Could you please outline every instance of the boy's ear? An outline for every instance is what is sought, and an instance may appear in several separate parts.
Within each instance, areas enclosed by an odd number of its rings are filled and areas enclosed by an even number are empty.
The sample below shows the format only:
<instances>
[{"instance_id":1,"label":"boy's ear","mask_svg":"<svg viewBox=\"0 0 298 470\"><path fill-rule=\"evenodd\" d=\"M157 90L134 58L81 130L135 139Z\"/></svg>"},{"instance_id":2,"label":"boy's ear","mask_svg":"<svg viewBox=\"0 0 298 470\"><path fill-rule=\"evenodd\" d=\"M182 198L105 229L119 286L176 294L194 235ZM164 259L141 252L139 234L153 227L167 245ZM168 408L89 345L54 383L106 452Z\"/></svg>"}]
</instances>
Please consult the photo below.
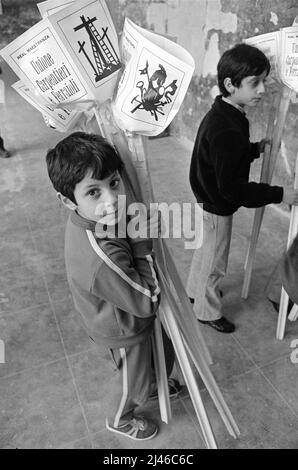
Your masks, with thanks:
<instances>
[{"instance_id":1,"label":"boy's ear","mask_svg":"<svg viewBox=\"0 0 298 470\"><path fill-rule=\"evenodd\" d=\"M60 202L69 209L71 210L75 210L77 207L78 206L74 203L68 198L64 196L59 192L56 195Z\"/></svg>"},{"instance_id":2,"label":"boy's ear","mask_svg":"<svg viewBox=\"0 0 298 470\"><path fill-rule=\"evenodd\" d=\"M227 77L228 78L225 78L223 83L225 87L225 88L230 95L232 95L233 94L235 90L235 86L232 83L231 78Z\"/></svg>"}]
</instances>

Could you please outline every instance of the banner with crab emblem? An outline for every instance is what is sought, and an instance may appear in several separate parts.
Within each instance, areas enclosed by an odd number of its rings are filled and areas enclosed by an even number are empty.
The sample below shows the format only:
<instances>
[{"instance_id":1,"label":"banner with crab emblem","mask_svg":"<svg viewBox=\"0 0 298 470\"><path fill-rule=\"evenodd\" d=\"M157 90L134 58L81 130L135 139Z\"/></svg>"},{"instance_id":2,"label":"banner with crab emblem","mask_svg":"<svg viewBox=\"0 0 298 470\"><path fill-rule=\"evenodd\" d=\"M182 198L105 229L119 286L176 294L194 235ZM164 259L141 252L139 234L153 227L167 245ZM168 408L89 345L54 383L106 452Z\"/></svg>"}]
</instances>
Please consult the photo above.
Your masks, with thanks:
<instances>
[{"instance_id":1,"label":"banner with crab emblem","mask_svg":"<svg viewBox=\"0 0 298 470\"><path fill-rule=\"evenodd\" d=\"M126 18L121 43L121 51L122 61L125 65L125 69L120 80L116 96L112 106L115 118L119 126L127 131L149 136L155 136L161 133L170 123L178 111L186 93L194 70L194 61L191 55L182 47L164 37L148 31L136 25L130 20Z\"/></svg>"}]
</instances>

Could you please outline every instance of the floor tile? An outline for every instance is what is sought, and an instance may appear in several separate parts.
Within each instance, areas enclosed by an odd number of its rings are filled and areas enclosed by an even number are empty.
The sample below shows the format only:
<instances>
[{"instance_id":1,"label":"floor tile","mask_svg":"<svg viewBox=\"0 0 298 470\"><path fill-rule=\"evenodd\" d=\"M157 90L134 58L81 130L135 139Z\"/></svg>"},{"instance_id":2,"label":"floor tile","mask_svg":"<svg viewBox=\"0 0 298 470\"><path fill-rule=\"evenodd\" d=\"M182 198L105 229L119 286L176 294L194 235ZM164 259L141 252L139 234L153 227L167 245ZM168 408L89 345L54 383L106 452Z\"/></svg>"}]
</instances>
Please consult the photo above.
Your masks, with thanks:
<instances>
[{"instance_id":1,"label":"floor tile","mask_svg":"<svg viewBox=\"0 0 298 470\"><path fill-rule=\"evenodd\" d=\"M247 301L246 305L239 308L239 303L237 309L236 323L238 326L234 336L257 365L263 365L288 354L290 347L291 340L298 336L298 324L287 322L285 339L282 341L276 339L277 314L271 305L267 300L249 300L250 308Z\"/></svg>"},{"instance_id":2,"label":"floor tile","mask_svg":"<svg viewBox=\"0 0 298 470\"><path fill-rule=\"evenodd\" d=\"M49 301L42 274L36 267L21 265L18 267L5 270L0 273L0 313L11 311L12 312L46 303Z\"/></svg>"},{"instance_id":3,"label":"floor tile","mask_svg":"<svg viewBox=\"0 0 298 470\"><path fill-rule=\"evenodd\" d=\"M48 283L48 287L49 295L52 301L56 302L57 301L68 301L72 300L72 296L69 287L68 283L66 280L60 279L58 283L54 281Z\"/></svg>"},{"instance_id":4,"label":"floor tile","mask_svg":"<svg viewBox=\"0 0 298 470\"><path fill-rule=\"evenodd\" d=\"M0 315L0 324L1 338L4 342L5 346L5 364L0 364L0 377L11 374L34 367L40 364L49 362L65 357L64 352L54 316L50 307L46 305L21 311L13 314L9 313Z\"/></svg>"},{"instance_id":5,"label":"floor tile","mask_svg":"<svg viewBox=\"0 0 298 470\"><path fill-rule=\"evenodd\" d=\"M1 233L0 256L2 269L7 269L15 267L17 270L19 265L34 265L34 257L36 256L36 252L34 244L32 240L28 225L27 225L13 229L12 227L4 233Z\"/></svg>"},{"instance_id":6,"label":"floor tile","mask_svg":"<svg viewBox=\"0 0 298 470\"><path fill-rule=\"evenodd\" d=\"M84 438L58 447L58 449L83 450L93 449L92 442L91 438L87 437L89 438Z\"/></svg>"},{"instance_id":7,"label":"floor tile","mask_svg":"<svg viewBox=\"0 0 298 470\"><path fill-rule=\"evenodd\" d=\"M50 259L58 259L64 257L64 244L65 226L53 226L43 230L33 230L32 235L36 245L37 253L41 254Z\"/></svg>"},{"instance_id":8,"label":"floor tile","mask_svg":"<svg viewBox=\"0 0 298 470\"><path fill-rule=\"evenodd\" d=\"M66 361L62 360L49 365L36 368L13 376L0 379L1 410L0 417L1 438L0 445L2 449L46 449L63 447L72 442L84 438L87 434L87 430Z\"/></svg>"},{"instance_id":9,"label":"floor tile","mask_svg":"<svg viewBox=\"0 0 298 470\"><path fill-rule=\"evenodd\" d=\"M240 430L241 434L240 438L236 440L230 437L212 401L207 392L202 392L202 398L212 427L218 444L218 448L229 448L233 449L242 448L257 448L261 440L263 448L296 448L298 437L298 419L285 404L275 391L258 371L253 371L220 384L220 388L228 406ZM189 399L183 399L192 412L192 406Z\"/></svg>"},{"instance_id":10,"label":"floor tile","mask_svg":"<svg viewBox=\"0 0 298 470\"><path fill-rule=\"evenodd\" d=\"M63 340L64 346L68 355L75 354L84 351L88 350L92 345L90 338L81 324L79 314L75 311L74 306L72 300L65 299L65 301L56 302L52 305L54 305L55 312L58 323Z\"/></svg>"},{"instance_id":11,"label":"floor tile","mask_svg":"<svg viewBox=\"0 0 298 470\"><path fill-rule=\"evenodd\" d=\"M298 399L297 401L298 393L298 364L291 361L296 360L297 355L298 354L294 352L294 348L290 348L288 354L288 355L268 365L261 368L263 374L269 379L272 384L278 391L298 416ZM292 360L291 355L294 353Z\"/></svg>"},{"instance_id":12,"label":"floor tile","mask_svg":"<svg viewBox=\"0 0 298 470\"><path fill-rule=\"evenodd\" d=\"M42 272L44 276L49 290L54 289L59 289L61 284L62 286L63 289L67 281L67 277L64 257L56 258L50 258L44 254L39 254L39 267Z\"/></svg>"},{"instance_id":13,"label":"floor tile","mask_svg":"<svg viewBox=\"0 0 298 470\"><path fill-rule=\"evenodd\" d=\"M38 230L43 230L45 231L53 227L57 227L58 232L61 233L60 225L61 228L65 227L67 219L69 215L69 211L65 208L63 208L57 198L57 201L51 203L51 205L47 206L43 203L32 204L31 206L27 208L27 213L31 228L34 232Z\"/></svg>"},{"instance_id":14,"label":"floor tile","mask_svg":"<svg viewBox=\"0 0 298 470\"><path fill-rule=\"evenodd\" d=\"M106 415L108 397L110 396L109 391L111 386L110 382L113 371L112 362L103 358L98 354L92 350L91 354L84 353L69 357L69 359L72 365L72 368L82 404L85 412L89 427L92 433L96 433L104 428ZM93 363L89 364L88 358L92 355ZM78 367L78 361L81 361L80 365Z\"/></svg>"},{"instance_id":15,"label":"floor tile","mask_svg":"<svg viewBox=\"0 0 298 470\"><path fill-rule=\"evenodd\" d=\"M230 334L223 334L219 333L207 326L202 326L201 330L214 363L209 368L217 381L225 380L225 379L242 374L255 367L254 363L250 360L248 356Z\"/></svg>"}]
</instances>

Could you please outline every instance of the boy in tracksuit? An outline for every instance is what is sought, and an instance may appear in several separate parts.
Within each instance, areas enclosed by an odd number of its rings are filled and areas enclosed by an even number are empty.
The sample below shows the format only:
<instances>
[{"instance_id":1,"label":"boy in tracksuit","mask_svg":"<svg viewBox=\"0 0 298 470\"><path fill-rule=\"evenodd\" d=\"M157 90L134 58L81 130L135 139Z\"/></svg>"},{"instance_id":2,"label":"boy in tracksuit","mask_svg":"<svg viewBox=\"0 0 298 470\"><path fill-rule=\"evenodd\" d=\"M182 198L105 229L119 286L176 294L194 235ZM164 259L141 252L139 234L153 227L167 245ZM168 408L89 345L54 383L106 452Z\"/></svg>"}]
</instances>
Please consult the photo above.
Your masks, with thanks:
<instances>
[{"instance_id":1,"label":"boy in tracksuit","mask_svg":"<svg viewBox=\"0 0 298 470\"><path fill-rule=\"evenodd\" d=\"M226 273L231 238L233 215L241 206L255 208L274 203L298 204L298 192L291 189L249 181L250 164L264 151L266 140L256 143L249 143L249 124L244 111L245 106L256 106L265 93L265 81L270 69L270 64L263 52L252 46L245 44L238 44L223 54L218 64L218 83L221 95L217 96L213 105L200 124L193 151L190 170L190 184L198 203L203 203L204 214L203 233L203 246L195 251L186 288L191 301L194 305L194 311L199 321L223 333L233 333L235 326L223 316L221 310L221 299L220 282Z\"/></svg>"},{"instance_id":2,"label":"boy in tracksuit","mask_svg":"<svg viewBox=\"0 0 298 470\"><path fill-rule=\"evenodd\" d=\"M159 305L159 287L155 267L151 238L130 238L126 233L121 237L109 237L108 232L97 232L100 228L117 226L123 209L119 204L120 196L125 196L125 191L121 176L123 164L115 150L107 141L100 136L76 132L58 143L55 148L49 151L46 156L49 175L60 200L72 211L67 223L65 237L65 261L68 280L76 309L80 314L86 331L93 341L108 348L110 354L118 373L113 376L108 401L107 429L137 440L153 439L159 429L153 421L135 414L135 408L147 401L152 391L152 354L151 335L153 330L155 315ZM169 374L173 366L174 357L172 344L164 334L167 368ZM179 392L179 383L171 379L170 395Z\"/></svg>"}]
</instances>

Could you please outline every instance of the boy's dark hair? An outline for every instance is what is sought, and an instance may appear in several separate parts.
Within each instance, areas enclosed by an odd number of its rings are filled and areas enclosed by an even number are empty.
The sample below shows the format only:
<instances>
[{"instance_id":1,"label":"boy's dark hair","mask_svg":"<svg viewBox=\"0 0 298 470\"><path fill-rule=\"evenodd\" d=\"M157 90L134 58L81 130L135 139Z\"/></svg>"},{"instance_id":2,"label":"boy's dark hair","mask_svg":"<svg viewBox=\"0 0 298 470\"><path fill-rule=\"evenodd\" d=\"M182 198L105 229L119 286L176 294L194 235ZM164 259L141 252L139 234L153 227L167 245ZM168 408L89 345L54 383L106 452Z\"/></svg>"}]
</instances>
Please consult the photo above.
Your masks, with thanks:
<instances>
[{"instance_id":1,"label":"boy's dark hair","mask_svg":"<svg viewBox=\"0 0 298 470\"><path fill-rule=\"evenodd\" d=\"M265 70L269 75L270 69L270 63L269 61L262 51L255 47L247 44L237 44L231 49L225 52L220 59L217 68L217 72L218 84L221 94L225 97L229 96L229 92L225 89L224 80L229 77L233 85L239 88L242 80L246 77L251 76L256 76L261 75Z\"/></svg>"},{"instance_id":2,"label":"boy's dark hair","mask_svg":"<svg viewBox=\"0 0 298 470\"><path fill-rule=\"evenodd\" d=\"M75 132L58 143L55 147L47 152L46 158L48 173L55 190L68 198L76 204L74 194L74 190L76 186L85 176L90 170L92 173L92 178L100 180L108 177L116 171L121 172L124 166L122 161L113 146L108 143L106 139L98 135L81 132Z\"/></svg>"}]
</instances>

